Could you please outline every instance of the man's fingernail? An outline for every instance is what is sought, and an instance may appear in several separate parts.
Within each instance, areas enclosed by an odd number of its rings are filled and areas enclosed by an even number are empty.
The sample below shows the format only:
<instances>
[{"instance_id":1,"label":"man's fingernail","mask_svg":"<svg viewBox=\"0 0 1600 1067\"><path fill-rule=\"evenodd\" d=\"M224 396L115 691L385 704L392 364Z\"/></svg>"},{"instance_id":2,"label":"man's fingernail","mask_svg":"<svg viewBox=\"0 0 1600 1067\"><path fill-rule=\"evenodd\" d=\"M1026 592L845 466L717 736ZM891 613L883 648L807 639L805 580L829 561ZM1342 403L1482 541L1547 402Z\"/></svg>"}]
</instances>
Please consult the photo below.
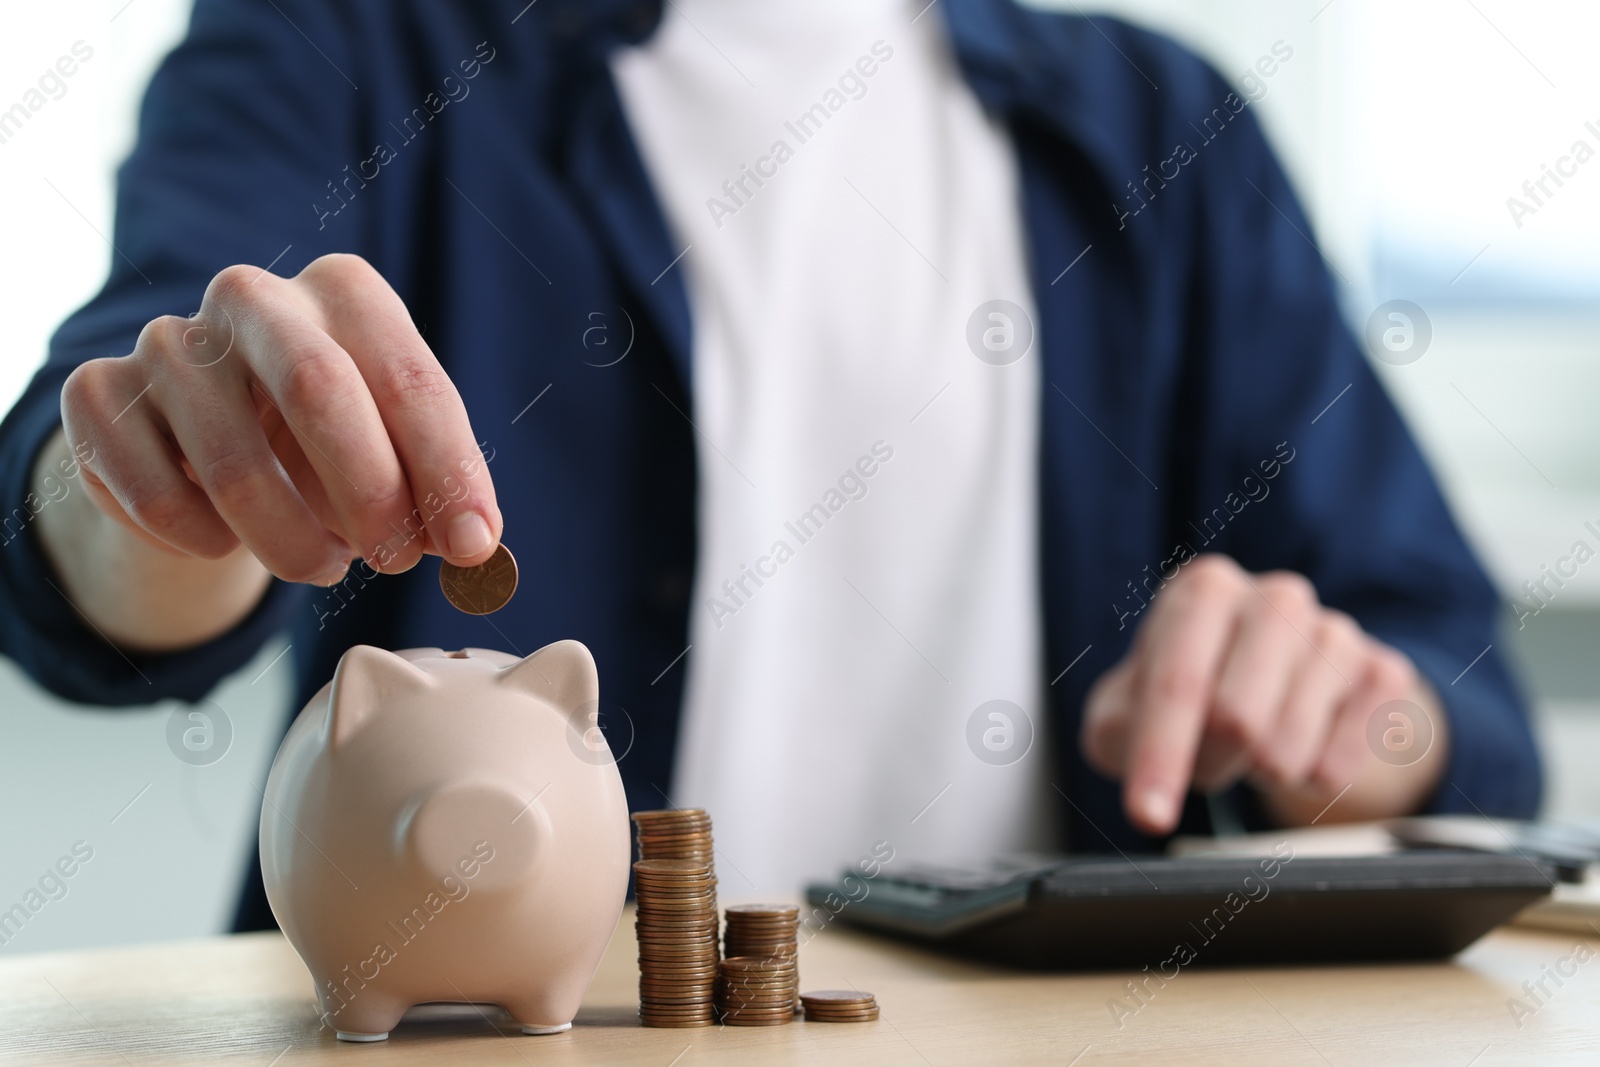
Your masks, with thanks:
<instances>
[{"instance_id":1,"label":"man's fingernail","mask_svg":"<svg viewBox=\"0 0 1600 1067\"><path fill-rule=\"evenodd\" d=\"M1172 816L1172 805L1165 793L1152 789L1145 789L1136 794L1134 801L1136 812L1146 825L1164 827L1170 823Z\"/></svg>"},{"instance_id":2,"label":"man's fingernail","mask_svg":"<svg viewBox=\"0 0 1600 1067\"><path fill-rule=\"evenodd\" d=\"M448 547L451 555L460 558L478 555L490 549L493 544L493 537L489 526L482 516L474 512L466 512L454 518L449 524L447 530Z\"/></svg>"},{"instance_id":3,"label":"man's fingernail","mask_svg":"<svg viewBox=\"0 0 1600 1067\"><path fill-rule=\"evenodd\" d=\"M345 560L339 562L325 574L314 580L313 584L322 587L329 587L343 580L348 572L350 565L350 560Z\"/></svg>"}]
</instances>

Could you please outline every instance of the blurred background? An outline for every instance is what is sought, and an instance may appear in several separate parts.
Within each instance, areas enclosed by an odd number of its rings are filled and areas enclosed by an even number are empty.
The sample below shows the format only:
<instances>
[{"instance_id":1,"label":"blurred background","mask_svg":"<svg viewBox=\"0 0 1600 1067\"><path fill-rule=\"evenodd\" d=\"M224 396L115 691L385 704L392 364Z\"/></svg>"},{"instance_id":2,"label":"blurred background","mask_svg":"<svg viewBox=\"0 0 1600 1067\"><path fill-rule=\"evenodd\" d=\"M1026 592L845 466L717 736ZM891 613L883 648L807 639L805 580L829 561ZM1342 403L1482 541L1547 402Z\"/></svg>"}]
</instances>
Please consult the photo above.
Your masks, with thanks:
<instances>
[{"instance_id":1,"label":"blurred background","mask_svg":"<svg viewBox=\"0 0 1600 1067\"><path fill-rule=\"evenodd\" d=\"M1575 0L1407 0L1117 0L1093 3L1055 0L1042 6L1122 16L1174 36L1201 52L1251 98L1311 214L1316 237L1343 282L1346 313L1358 336L1386 301L1411 301L1414 347L1373 361L1437 469L1453 507L1507 600L1503 640L1533 698L1548 775L1546 816L1600 817L1600 656L1600 562L1581 569L1541 603L1524 592L1580 540L1600 551L1600 464L1600 424L1590 411L1600 383L1600 68L1590 54L1600 31L1600 6ZM0 749L0 910L16 900L81 839L95 856L0 953L205 935L226 929L253 832L266 772L287 712L289 674L280 642L216 692L202 722L174 704L112 714L55 702L0 659L5 742ZM190 0L64 0L12 7L0 43L0 112L12 105L64 54L78 57L78 69L19 130L0 130L0 201L9 252L0 258L0 295L9 346L0 366L0 407L8 407L27 382L57 321L98 289L110 260L112 172L130 146L144 81L185 28ZM232 730L223 757L199 766L174 758L168 730L223 728Z\"/></svg>"}]
</instances>

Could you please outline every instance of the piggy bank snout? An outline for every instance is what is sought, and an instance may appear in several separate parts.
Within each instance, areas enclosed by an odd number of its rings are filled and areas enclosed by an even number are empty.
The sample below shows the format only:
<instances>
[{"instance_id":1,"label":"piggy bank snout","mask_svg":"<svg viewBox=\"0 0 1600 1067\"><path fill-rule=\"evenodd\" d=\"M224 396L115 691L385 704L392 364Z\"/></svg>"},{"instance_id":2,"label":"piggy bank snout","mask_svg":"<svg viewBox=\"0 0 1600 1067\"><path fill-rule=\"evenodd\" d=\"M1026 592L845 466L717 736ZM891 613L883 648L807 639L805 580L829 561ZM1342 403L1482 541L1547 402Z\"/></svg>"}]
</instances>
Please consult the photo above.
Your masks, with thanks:
<instances>
[{"instance_id":1,"label":"piggy bank snout","mask_svg":"<svg viewBox=\"0 0 1600 1067\"><path fill-rule=\"evenodd\" d=\"M498 783L470 781L443 786L422 799L404 832L411 854L432 878L452 877L467 881L473 889L493 890L519 884L532 873L553 834L547 814L533 793L521 797L514 788Z\"/></svg>"}]
</instances>

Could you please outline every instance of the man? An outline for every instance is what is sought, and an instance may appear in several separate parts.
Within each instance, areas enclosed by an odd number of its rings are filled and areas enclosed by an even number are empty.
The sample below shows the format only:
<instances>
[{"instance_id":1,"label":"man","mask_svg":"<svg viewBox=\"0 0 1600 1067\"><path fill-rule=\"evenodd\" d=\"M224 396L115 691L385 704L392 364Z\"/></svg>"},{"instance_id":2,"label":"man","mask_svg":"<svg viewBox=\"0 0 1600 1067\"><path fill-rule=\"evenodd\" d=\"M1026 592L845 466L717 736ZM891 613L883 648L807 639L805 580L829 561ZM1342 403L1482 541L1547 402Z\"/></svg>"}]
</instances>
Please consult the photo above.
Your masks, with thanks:
<instances>
[{"instance_id":1,"label":"man","mask_svg":"<svg viewBox=\"0 0 1600 1067\"><path fill-rule=\"evenodd\" d=\"M801 15L728 0L458 4L198 2L189 38L155 77L120 188L114 269L105 290L58 331L49 360L0 432L5 500L50 500L0 554L4 651L63 696L113 705L202 695L275 632L291 626L299 698L310 695L349 645L533 648L569 636L590 644L602 671L602 716L634 807L708 806L733 883L782 890L883 839L906 855L962 861L1016 848L1149 849L1170 833L1444 810L1526 816L1538 804L1538 768L1520 701L1491 643L1494 598L1406 431L1338 318L1332 283L1244 98L1175 45L1118 23L1025 11L1002 0L823 2ZM524 588L502 613L478 619L448 610L424 554L473 566L504 536L522 560ZM252 876L238 925L271 922Z\"/></svg>"}]
</instances>

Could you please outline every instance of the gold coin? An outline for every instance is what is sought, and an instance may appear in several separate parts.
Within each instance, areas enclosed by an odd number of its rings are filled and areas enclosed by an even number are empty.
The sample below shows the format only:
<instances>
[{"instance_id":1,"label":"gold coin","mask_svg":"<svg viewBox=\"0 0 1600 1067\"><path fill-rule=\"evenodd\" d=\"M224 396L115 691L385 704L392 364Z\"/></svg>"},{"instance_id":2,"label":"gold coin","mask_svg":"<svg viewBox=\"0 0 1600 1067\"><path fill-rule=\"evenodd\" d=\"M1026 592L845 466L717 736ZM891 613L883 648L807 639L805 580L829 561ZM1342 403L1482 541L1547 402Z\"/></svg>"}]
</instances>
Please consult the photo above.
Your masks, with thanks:
<instances>
[{"instance_id":1,"label":"gold coin","mask_svg":"<svg viewBox=\"0 0 1600 1067\"><path fill-rule=\"evenodd\" d=\"M875 995L870 992L854 990L814 990L802 992L800 997L808 1006L815 1005L825 1008L875 1004Z\"/></svg>"},{"instance_id":2,"label":"gold coin","mask_svg":"<svg viewBox=\"0 0 1600 1067\"><path fill-rule=\"evenodd\" d=\"M697 955L682 956L668 959L652 959L642 955L639 960L644 970L653 975L682 974L693 972L707 971L711 977L716 977L717 960L713 952Z\"/></svg>"},{"instance_id":3,"label":"gold coin","mask_svg":"<svg viewBox=\"0 0 1600 1067\"><path fill-rule=\"evenodd\" d=\"M641 959L639 965L641 981L663 986L668 983L691 983L698 987L702 986L715 987L716 976L702 968L715 966L707 961L668 961Z\"/></svg>"},{"instance_id":4,"label":"gold coin","mask_svg":"<svg viewBox=\"0 0 1600 1067\"><path fill-rule=\"evenodd\" d=\"M813 1003L805 1003L806 1012L822 1016L833 1016L838 1015L845 1016L878 1011L878 1005L873 1002L864 1004L844 1006L821 1005Z\"/></svg>"},{"instance_id":5,"label":"gold coin","mask_svg":"<svg viewBox=\"0 0 1600 1067\"><path fill-rule=\"evenodd\" d=\"M752 990L748 989L732 990L717 988L716 993L719 1002L732 1007L743 1006L776 1006L781 1004L792 1009L794 998L792 988L775 987L765 990Z\"/></svg>"},{"instance_id":6,"label":"gold coin","mask_svg":"<svg viewBox=\"0 0 1600 1067\"><path fill-rule=\"evenodd\" d=\"M518 583L518 567L512 554L502 542L487 561L474 567L461 567L445 562L440 567L440 586L445 596L452 606L465 613L476 615L486 615L502 609L512 598Z\"/></svg>"},{"instance_id":7,"label":"gold coin","mask_svg":"<svg viewBox=\"0 0 1600 1067\"><path fill-rule=\"evenodd\" d=\"M703 1007L711 1005L712 997L700 994L696 989L691 989L670 991L651 989L641 989L641 1002L653 1009L673 1009L699 1006Z\"/></svg>"},{"instance_id":8,"label":"gold coin","mask_svg":"<svg viewBox=\"0 0 1600 1067\"><path fill-rule=\"evenodd\" d=\"M651 909L673 909L680 911L686 908L698 908L707 912L714 918L715 914L711 906L712 897L709 891L701 890L679 891L648 888L639 890L636 886L636 902L641 918L648 916Z\"/></svg>"},{"instance_id":9,"label":"gold coin","mask_svg":"<svg viewBox=\"0 0 1600 1067\"><path fill-rule=\"evenodd\" d=\"M785 972L792 971L795 965L793 960L785 957L773 958L744 956L726 957L722 962L725 971L741 975L758 975L764 972Z\"/></svg>"},{"instance_id":10,"label":"gold coin","mask_svg":"<svg viewBox=\"0 0 1600 1067\"><path fill-rule=\"evenodd\" d=\"M690 877L679 879L665 879L653 876L636 878L636 895L694 895L709 898L714 891L714 884L713 880Z\"/></svg>"},{"instance_id":11,"label":"gold coin","mask_svg":"<svg viewBox=\"0 0 1600 1067\"><path fill-rule=\"evenodd\" d=\"M640 839L637 843L641 859L672 859L695 860L708 864L712 862L714 855L712 843L705 841L662 842L650 839Z\"/></svg>"},{"instance_id":12,"label":"gold coin","mask_svg":"<svg viewBox=\"0 0 1600 1067\"><path fill-rule=\"evenodd\" d=\"M747 996L782 995L793 1001L795 994L795 975L791 974L785 977L761 982L754 982L743 978L731 980L724 976L719 978L720 988L730 996L749 995Z\"/></svg>"},{"instance_id":13,"label":"gold coin","mask_svg":"<svg viewBox=\"0 0 1600 1067\"><path fill-rule=\"evenodd\" d=\"M686 877L710 877L713 873L711 867L705 864L675 859L637 860L633 866L633 871L647 876L654 875L670 877L676 875Z\"/></svg>"},{"instance_id":14,"label":"gold coin","mask_svg":"<svg viewBox=\"0 0 1600 1067\"><path fill-rule=\"evenodd\" d=\"M726 909L729 919L762 918L794 920L798 918L798 907L792 905L776 904L744 904L730 906Z\"/></svg>"},{"instance_id":15,"label":"gold coin","mask_svg":"<svg viewBox=\"0 0 1600 1067\"><path fill-rule=\"evenodd\" d=\"M637 941L641 947L647 944L678 944L706 939L709 947L716 948L715 929L709 926L698 927L687 925L676 927L670 927L636 924Z\"/></svg>"}]
</instances>

